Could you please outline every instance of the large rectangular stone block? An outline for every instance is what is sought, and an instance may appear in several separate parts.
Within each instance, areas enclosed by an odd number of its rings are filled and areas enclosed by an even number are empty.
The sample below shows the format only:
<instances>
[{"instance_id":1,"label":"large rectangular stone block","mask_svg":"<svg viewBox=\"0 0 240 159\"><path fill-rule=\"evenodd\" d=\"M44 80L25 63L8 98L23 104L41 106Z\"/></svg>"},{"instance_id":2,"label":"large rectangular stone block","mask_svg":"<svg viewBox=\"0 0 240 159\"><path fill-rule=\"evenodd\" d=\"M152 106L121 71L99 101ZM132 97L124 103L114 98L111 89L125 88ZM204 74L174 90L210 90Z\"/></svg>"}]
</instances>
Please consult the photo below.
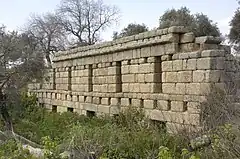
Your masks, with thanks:
<instances>
[{"instance_id":1,"label":"large rectangular stone block","mask_svg":"<svg viewBox=\"0 0 240 159\"><path fill-rule=\"evenodd\" d=\"M187 104L185 102L181 101L171 101L171 111L176 112L183 112L187 110Z\"/></svg>"},{"instance_id":2,"label":"large rectangular stone block","mask_svg":"<svg viewBox=\"0 0 240 159\"><path fill-rule=\"evenodd\" d=\"M161 110L166 111L170 110L170 101L164 100L158 100L157 103L157 109Z\"/></svg>"},{"instance_id":3,"label":"large rectangular stone block","mask_svg":"<svg viewBox=\"0 0 240 159\"><path fill-rule=\"evenodd\" d=\"M132 99L131 103L132 101L132 106L137 107L142 107L143 105L143 100L141 99Z\"/></svg>"},{"instance_id":4,"label":"large rectangular stone block","mask_svg":"<svg viewBox=\"0 0 240 159\"><path fill-rule=\"evenodd\" d=\"M144 100L143 103L144 108L149 109L155 109L157 106L157 100Z\"/></svg>"},{"instance_id":5,"label":"large rectangular stone block","mask_svg":"<svg viewBox=\"0 0 240 159\"><path fill-rule=\"evenodd\" d=\"M178 76L177 78L178 74L177 72L166 72L165 74L166 78L165 76L165 82L170 83L174 83L178 82Z\"/></svg>"},{"instance_id":6,"label":"large rectangular stone block","mask_svg":"<svg viewBox=\"0 0 240 159\"><path fill-rule=\"evenodd\" d=\"M173 61L163 61L162 64L162 71L172 71L173 69Z\"/></svg>"},{"instance_id":7,"label":"large rectangular stone block","mask_svg":"<svg viewBox=\"0 0 240 159\"><path fill-rule=\"evenodd\" d=\"M193 74L192 76L192 71L180 71L179 73L178 71L177 77L177 81L180 82L184 83L191 82L192 82Z\"/></svg>"},{"instance_id":8,"label":"large rectangular stone block","mask_svg":"<svg viewBox=\"0 0 240 159\"><path fill-rule=\"evenodd\" d=\"M176 90L176 84L174 83L163 83L162 86L162 92L164 93L175 94Z\"/></svg>"}]
</instances>

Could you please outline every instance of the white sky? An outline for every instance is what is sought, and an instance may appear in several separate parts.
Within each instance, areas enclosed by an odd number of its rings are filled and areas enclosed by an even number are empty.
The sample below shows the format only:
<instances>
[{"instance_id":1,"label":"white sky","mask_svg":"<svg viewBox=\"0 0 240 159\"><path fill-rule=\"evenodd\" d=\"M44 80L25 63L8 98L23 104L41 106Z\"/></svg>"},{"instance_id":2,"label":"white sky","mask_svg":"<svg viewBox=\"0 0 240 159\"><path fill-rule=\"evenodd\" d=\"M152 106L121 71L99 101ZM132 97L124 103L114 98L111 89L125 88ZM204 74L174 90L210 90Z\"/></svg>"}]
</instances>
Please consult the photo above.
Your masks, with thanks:
<instances>
[{"instance_id":1,"label":"white sky","mask_svg":"<svg viewBox=\"0 0 240 159\"><path fill-rule=\"evenodd\" d=\"M119 23L114 27L108 29L102 34L103 40L111 40L112 35L113 31L119 31L130 23L144 23L150 28L158 27L158 23L159 17L163 14L165 10L173 8L180 8L181 6L185 6L189 8L193 13L201 12L209 16L209 18L218 23L218 26L223 34L227 34L229 31L229 22L233 16L236 10L239 5L238 5L236 0L104 0L104 3L118 6L121 12L121 19ZM4 24L10 29L20 29L28 18L30 13L43 13L49 11L53 11L60 2L60 0L1 0L0 17L0 23Z\"/></svg>"}]
</instances>

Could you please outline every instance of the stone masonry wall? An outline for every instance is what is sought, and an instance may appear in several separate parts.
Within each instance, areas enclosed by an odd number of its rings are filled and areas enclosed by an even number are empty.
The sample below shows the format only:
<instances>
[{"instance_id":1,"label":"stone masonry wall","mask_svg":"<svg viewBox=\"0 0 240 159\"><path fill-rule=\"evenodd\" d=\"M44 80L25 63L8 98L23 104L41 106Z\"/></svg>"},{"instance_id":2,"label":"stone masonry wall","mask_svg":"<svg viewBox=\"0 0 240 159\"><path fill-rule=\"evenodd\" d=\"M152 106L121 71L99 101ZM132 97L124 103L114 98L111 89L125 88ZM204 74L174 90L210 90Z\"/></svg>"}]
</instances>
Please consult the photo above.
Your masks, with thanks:
<instances>
[{"instance_id":1,"label":"stone masonry wall","mask_svg":"<svg viewBox=\"0 0 240 159\"><path fill-rule=\"evenodd\" d=\"M77 48L63 52L59 52L53 60L53 69L48 71L48 78L41 84L32 84L28 86L31 93L36 93L39 101L46 107L50 109L57 109L58 112L71 111L86 115L96 115L107 114L114 115L130 106L143 108L146 114L150 119L160 121L166 123L167 128L170 132L175 128L184 125L189 125L196 128L201 125L200 121L199 106L206 98L207 93L210 91L213 85L223 88L237 78L239 73L235 67L239 63L235 61L230 53L230 48L225 46L220 45L221 41L220 38L210 37L195 37L193 33L188 31L183 27L171 27L166 29L150 31L112 41L84 47Z\"/></svg>"}]
</instances>

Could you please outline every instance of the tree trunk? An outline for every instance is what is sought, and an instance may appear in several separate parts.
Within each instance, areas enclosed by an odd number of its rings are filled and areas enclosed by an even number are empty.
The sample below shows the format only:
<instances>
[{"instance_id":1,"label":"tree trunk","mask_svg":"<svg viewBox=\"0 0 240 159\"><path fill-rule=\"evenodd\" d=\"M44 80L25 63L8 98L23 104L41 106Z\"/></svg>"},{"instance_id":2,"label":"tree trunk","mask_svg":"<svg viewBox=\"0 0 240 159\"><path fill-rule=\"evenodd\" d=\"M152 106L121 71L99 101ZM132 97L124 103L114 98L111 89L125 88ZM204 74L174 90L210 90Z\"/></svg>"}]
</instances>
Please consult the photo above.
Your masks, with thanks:
<instances>
[{"instance_id":1,"label":"tree trunk","mask_svg":"<svg viewBox=\"0 0 240 159\"><path fill-rule=\"evenodd\" d=\"M6 100L6 95L2 93L2 90L0 90L0 111L2 116L5 123L6 130L9 131L13 131L12 121L8 111L7 109Z\"/></svg>"},{"instance_id":2,"label":"tree trunk","mask_svg":"<svg viewBox=\"0 0 240 159\"><path fill-rule=\"evenodd\" d=\"M46 58L48 67L51 68L52 66L51 59L50 58L50 54L48 53L46 53L45 58Z\"/></svg>"}]
</instances>

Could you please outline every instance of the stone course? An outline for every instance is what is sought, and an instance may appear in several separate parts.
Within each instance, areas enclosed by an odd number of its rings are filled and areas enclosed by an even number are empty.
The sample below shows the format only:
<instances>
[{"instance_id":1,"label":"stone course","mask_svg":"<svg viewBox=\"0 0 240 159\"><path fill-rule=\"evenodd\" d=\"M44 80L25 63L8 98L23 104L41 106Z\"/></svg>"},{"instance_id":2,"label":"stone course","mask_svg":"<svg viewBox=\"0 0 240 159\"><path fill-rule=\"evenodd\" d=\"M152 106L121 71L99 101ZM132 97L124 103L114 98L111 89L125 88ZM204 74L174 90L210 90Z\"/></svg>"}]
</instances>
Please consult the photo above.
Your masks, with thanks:
<instances>
[{"instance_id":1,"label":"stone course","mask_svg":"<svg viewBox=\"0 0 240 159\"><path fill-rule=\"evenodd\" d=\"M237 62L230 53L229 47L220 45L221 41L218 37L197 37L185 28L178 26L159 30L154 30L123 38L112 41L89 46L81 47L57 53L53 60L53 69L47 70L47 76L41 84L35 83L29 85L29 93L36 93L39 103L41 103L47 108L52 109L52 106L57 106L57 112L64 112L68 110L67 108L73 108L75 112L85 115L91 112L97 115L104 114L114 115L130 106L143 108L150 119L160 121L166 123L167 129L172 132L171 128L186 125L197 128L201 126L199 111L201 102L205 101L207 96L213 85L223 88L227 86L239 76L239 67Z\"/></svg>"}]
</instances>

